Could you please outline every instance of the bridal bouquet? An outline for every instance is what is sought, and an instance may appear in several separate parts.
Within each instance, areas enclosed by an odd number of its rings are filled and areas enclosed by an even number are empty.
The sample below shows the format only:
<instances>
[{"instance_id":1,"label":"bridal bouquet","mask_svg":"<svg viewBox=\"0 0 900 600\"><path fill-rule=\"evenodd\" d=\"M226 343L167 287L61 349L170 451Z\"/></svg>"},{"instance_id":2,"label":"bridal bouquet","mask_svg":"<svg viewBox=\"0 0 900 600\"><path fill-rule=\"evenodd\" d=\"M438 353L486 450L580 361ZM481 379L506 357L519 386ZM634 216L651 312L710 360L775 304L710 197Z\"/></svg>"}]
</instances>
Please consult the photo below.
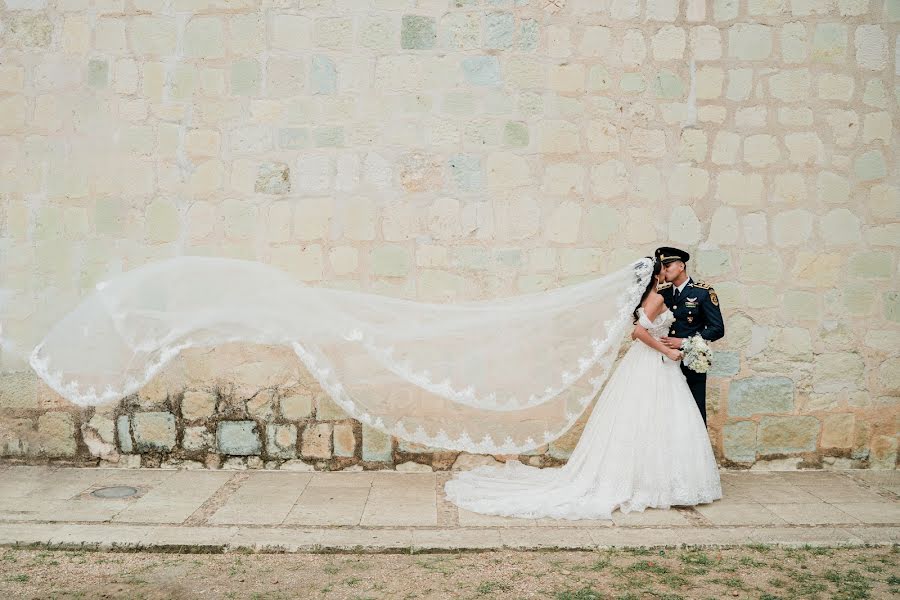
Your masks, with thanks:
<instances>
[{"instance_id":1,"label":"bridal bouquet","mask_svg":"<svg viewBox=\"0 0 900 600\"><path fill-rule=\"evenodd\" d=\"M707 373L711 365L711 350L706 341L699 334L688 338L684 339L682 346L683 358L683 364L688 368L699 373Z\"/></svg>"}]
</instances>

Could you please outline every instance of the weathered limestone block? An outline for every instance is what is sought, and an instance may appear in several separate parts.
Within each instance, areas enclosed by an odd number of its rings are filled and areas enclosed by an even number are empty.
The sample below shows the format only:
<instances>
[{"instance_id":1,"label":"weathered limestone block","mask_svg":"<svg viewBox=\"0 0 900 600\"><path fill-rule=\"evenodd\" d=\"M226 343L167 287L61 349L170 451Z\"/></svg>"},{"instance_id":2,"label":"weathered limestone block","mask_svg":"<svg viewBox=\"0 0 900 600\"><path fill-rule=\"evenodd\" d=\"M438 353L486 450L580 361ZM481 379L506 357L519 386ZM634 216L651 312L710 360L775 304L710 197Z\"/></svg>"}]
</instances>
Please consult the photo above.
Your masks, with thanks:
<instances>
[{"instance_id":1,"label":"weathered limestone block","mask_svg":"<svg viewBox=\"0 0 900 600\"><path fill-rule=\"evenodd\" d=\"M897 465L898 441L897 436L880 435L873 438L871 442L870 467L876 469L896 469Z\"/></svg>"},{"instance_id":2,"label":"weathered limestone block","mask_svg":"<svg viewBox=\"0 0 900 600\"><path fill-rule=\"evenodd\" d=\"M773 28L769 26L750 23L738 23L730 27L728 31L728 39L729 57L741 60L763 60L769 57L772 51Z\"/></svg>"},{"instance_id":3,"label":"weathered limestone block","mask_svg":"<svg viewBox=\"0 0 900 600\"><path fill-rule=\"evenodd\" d=\"M198 391L188 391L184 393L181 403L181 410L182 418L188 421L193 421L210 418L215 413L216 405L216 396L208 392Z\"/></svg>"},{"instance_id":4,"label":"weathered limestone block","mask_svg":"<svg viewBox=\"0 0 900 600\"><path fill-rule=\"evenodd\" d=\"M119 447L123 453L130 454L133 450L133 444L130 426L130 418L126 415L122 415L117 418L116 425L116 431Z\"/></svg>"},{"instance_id":5,"label":"weathered limestone block","mask_svg":"<svg viewBox=\"0 0 900 600\"><path fill-rule=\"evenodd\" d=\"M138 452L159 451L169 451L174 448L176 441L176 433L175 416L168 412L140 412L133 415L132 427L134 434L134 444Z\"/></svg>"},{"instance_id":6,"label":"weathered limestone block","mask_svg":"<svg viewBox=\"0 0 900 600\"><path fill-rule=\"evenodd\" d=\"M297 430L296 426L292 424L285 425L269 423L266 428L267 440L266 448L269 456L289 459L296 458Z\"/></svg>"},{"instance_id":7,"label":"weathered limestone block","mask_svg":"<svg viewBox=\"0 0 900 600\"><path fill-rule=\"evenodd\" d=\"M729 384L728 413L731 416L751 416L757 414L791 412L794 407L794 382L790 378L781 376L773 377L756 377L734 380Z\"/></svg>"},{"instance_id":8,"label":"weathered limestone block","mask_svg":"<svg viewBox=\"0 0 900 600\"><path fill-rule=\"evenodd\" d=\"M211 449L214 445L213 435L206 427L200 426L185 427L183 434L182 447L188 451L197 451Z\"/></svg>"},{"instance_id":9,"label":"weathered limestone block","mask_svg":"<svg viewBox=\"0 0 900 600\"><path fill-rule=\"evenodd\" d=\"M724 452L725 458L732 461L739 462L752 462L756 460L757 438L757 424L752 421L740 421L731 423L725 425L723 431Z\"/></svg>"},{"instance_id":10,"label":"weathered limestone block","mask_svg":"<svg viewBox=\"0 0 900 600\"><path fill-rule=\"evenodd\" d=\"M257 176L254 188L256 192L268 194L285 194L291 191L290 170L286 164L282 163L267 162L260 165Z\"/></svg>"},{"instance_id":11,"label":"weathered limestone block","mask_svg":"<svg viewBox=\"0 0 900 600\"><path fill-rule=\"evenodd\" d=\"M768 416L762 418L759 424L758 435L758 449L761 454L775 454L816 451L817 438L821 427L818 419L810 416Z\"/></svg>"},{"instance_id":12,"label":"weathered limestone block","mask_svg":"<svg viewBox=\"0 0 900 600\"><path fill-rule=\"evenodd\" d=\"M274 414L275 406L275 392L270 389L265 389L260 391L247 401L246 405L248 414L252 417L265 421L271 420Z\"/></svg>"},{"instance_id":13,"label":"weathered limestone block","mask_svg":"<svg viewBox=\"0 0 900 600\"><path fill-rule=\"evenodd\" d=\"M117 461L119 457L115 444L115 423L110 419L101 415L95 414L89 422L82 424L81 428L82 438L87 446L92 456L96 456L106 460Z\"/></svg>"},{"instance_id":14,"label":"weathered limestone block","mask_svg":"<svg viewBox=\"0 0 900 600\"><path fill-rule=\"evenodd\" d=\"M738 352L716 350L713 352L709 376L716 377L731 377L737 374L740 370L740 356Z\"/></svg>"},{"instance_id":15,"label":"weathered limestone block","mask_svg":"<svg viewBox=\"0 0 900 600\"><path fill-rule=\"evenodd\" d=\"M261 443L256 421L222 421L218 425L216 434L218 450L223 454L241 456L258 455L261 450Z\"/></svg>"},{"instance_id":16,"label":"weathered limestone block","mask_svg":"<svg viewBox=\"0 0 900 600\"><path fill-rule=\"evenodd\" d=\"M334 455L340 457L355 457L357 444L352 423L338 423L334 425L333 441L334 443Z\"/></svg>"},{"instance_id":17,"label":"weathered limestone block","mask_svg":"<svg viewBox=\"0 0 900 600\"><path fill-rule=\"evenodd\" d=\"M306 393L297 393L280 399L279 403L280 405L281 416L286 419L293 420L305 419L312 415L313 405L313 399L312 394Z\"/></svg>"},{"instance_id":18,"label":"weathered limestone block","mask_svg":"<svg viewBox=\"0 0 900 600\"><path fill-rule=\"evenodd\" d=\"M307 426L303 429L301 445L301 453L304 458L312 458L327 459L332 457L332 442L333 424L329 423L315 423Z\"/></svg>"},{"instance_id":19,"label":"weathered limestone block","mask_svg":"<svg viewBox=\"0 0 900 600\"><path fill-rule=\"evenodd\" d=\"M391 462L393 454L393 442L391 436L369 426L363 424L362 435L362 458L364 461L381 462Z\"/></svg>"},{"instance_id":20,"label":"weathered limestone block","mask_svg":"<svg viewBox=\"0 0 900 600\"><path fill-rule=\"evenodd\" d=\"M39 416L37 429L38 435L38 454L49 457L73 457L76 452L75 427L72 415L66 412L48 412Z\"/></svg>"},{"instance_id":21,"label":"weathered limestone block","mask_svg":"<svg viewBox=\"0 0 900 600\"><path fill-rule=\"evenodd\" d=\"M855 390L860 388L865 365L863 358L856 352L835 352L817 355L813 361L813 389L818 392L825 392L843 390Z\"/></svg>"},{"instance_id":22,"label":"weathered limestone block","mask_svg":"<svg viewBox=\"0 0 900 600\"><path fill-rule=\"evenodd\" d=\"M900 357L896 357L887 358L878 368L875 375L875 381L881 393L893 395L900 395Z\"/></svg>"},{"instance_id":23,"label":"weathered limestone block","mask_svg":"<svg viewBox=\"0 0 900 600\"><path fill-rule=\"evenodd\" d=\"M822 448L850 448L853 443L853 438L855 426L855 415L851 413L835 414L826 415L823 419L823 423L821 444Z\"/></svg>"},{"instance_id":24,"label":"weathered limestone block","mask_svg":"<svg viewBox=\"0 0 900 600\"><path fill-rule=\"evenodd\" d=\"M0 374L0 408L11 409L38 409L38 377L32 372L28 371Z\"/></svg>"}]
</instances>

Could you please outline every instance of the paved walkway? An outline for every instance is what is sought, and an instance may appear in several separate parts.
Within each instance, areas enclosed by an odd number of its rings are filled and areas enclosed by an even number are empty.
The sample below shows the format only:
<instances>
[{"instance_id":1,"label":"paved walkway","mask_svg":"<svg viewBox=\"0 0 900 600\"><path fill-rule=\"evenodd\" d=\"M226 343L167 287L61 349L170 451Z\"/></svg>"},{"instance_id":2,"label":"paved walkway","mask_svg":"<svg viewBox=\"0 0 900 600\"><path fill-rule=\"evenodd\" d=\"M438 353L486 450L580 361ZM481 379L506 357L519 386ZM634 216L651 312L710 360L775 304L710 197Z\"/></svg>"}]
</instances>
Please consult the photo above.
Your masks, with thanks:
<instances>
[{"instance_id":1,"label":"paved walkway","mask_svg":"<svg viewBox=\"0 0 900 600\"><path fill-rule=\"evenodd\" d=\"M0 545L29 544L103 549L130 548L169 550L184 548L213 552L239 550L304 552L361 550L369 552L555 548L582 549L617 546L724 546L745 544L814 545L892 544L900 541L900 471L795 472L767 473L729 471L722 474L725 498L711 505L615 515L611 521L526 520L483 516L458 509L443 498L442 486L450 474L378 472L338 473L303 473L260 471L205 471L137 470L0 466ZM97 497L124 491L136 490L128 497Z\"/></svg>"}]
</instances>

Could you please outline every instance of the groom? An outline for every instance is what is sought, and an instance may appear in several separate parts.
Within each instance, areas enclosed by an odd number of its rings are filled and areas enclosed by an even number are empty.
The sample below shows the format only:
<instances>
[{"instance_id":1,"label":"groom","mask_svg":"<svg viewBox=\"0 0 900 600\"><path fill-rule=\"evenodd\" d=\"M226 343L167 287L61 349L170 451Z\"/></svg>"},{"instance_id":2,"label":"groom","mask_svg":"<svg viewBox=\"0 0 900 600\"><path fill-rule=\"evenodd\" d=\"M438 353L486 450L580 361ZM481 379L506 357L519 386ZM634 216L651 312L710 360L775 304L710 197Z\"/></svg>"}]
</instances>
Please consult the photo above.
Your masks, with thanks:
<instances>
[{"instance_id":1,"label":"groom","mask_svg":"<svg viewBox=\"0 0 900 600\"><path fill-rule=\"evenodd\" d=\"M661 339L668 348L680 349L684 339L698 334L707 341L714 341L724 337L724 324L717 295L710 285L700 282L695 282L687 275L686 264L691 256L683 250L670 247L660 247L655 251L656 258L661 262L663 278L671 285L660 291L668 308L672 310L675 319L668 336ZM706 419L706 386L707 374L694 372L682 364L682 370L705 423Z\"/></svg>"}]
</instances>

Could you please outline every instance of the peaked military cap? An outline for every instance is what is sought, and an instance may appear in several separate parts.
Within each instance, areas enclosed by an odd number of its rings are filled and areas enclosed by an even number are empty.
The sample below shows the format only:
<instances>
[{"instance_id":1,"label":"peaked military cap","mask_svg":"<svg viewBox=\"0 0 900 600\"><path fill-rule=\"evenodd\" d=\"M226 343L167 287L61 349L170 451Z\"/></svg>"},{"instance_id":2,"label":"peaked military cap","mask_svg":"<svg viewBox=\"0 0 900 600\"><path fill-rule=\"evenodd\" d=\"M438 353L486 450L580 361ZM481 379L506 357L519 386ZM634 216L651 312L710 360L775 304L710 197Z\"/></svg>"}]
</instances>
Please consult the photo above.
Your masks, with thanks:
<instances>
[{"instance_id":1,"label":"peaked military cap","mask_svg":"<svg viewBox=\"0 0 900 600\"><path fill-rule=\"evenodd\" d=\"M655 252L656 258L663 264L667 264L674 261L679 260L686 263L690 258L690 254L682 250L671 247L659 247Z\"/></svg>"}]
</instances>

